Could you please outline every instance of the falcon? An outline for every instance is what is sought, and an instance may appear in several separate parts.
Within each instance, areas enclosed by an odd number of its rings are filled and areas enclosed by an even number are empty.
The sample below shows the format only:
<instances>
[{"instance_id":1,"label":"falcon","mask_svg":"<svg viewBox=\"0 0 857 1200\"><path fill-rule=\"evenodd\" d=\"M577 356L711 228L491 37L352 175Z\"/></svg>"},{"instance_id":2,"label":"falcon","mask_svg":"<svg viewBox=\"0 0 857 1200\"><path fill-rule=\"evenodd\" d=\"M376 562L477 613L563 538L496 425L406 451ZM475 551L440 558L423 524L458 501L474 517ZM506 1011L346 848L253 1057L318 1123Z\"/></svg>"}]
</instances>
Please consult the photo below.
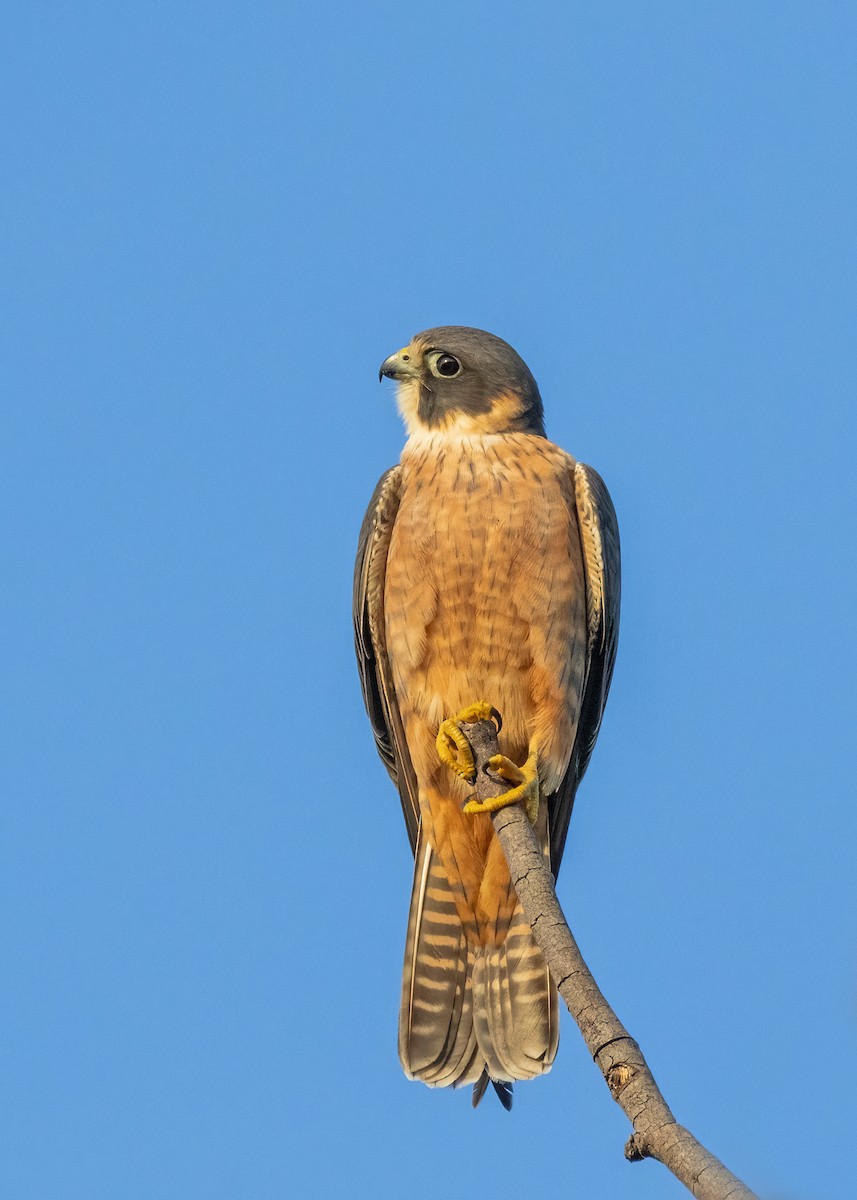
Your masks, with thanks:
<instances>
[{"instance_id":1,"label":"falcon","mask_svg":"<svg viewBox=\"0 0 857 1200\"><path fill-rule=\"evenodd\" d=\"M575 794L590 760L610 685L617 644L620 586L619 535L613 506L601 477L546 438L540 393L530 370L508 343L480 329L450 326L428 329L383 362L379 375L397 381L397 400L408 434L400 463L383 474L372 497L359 536L354 595L355 638L363 695L380 756L398 790L415 863L407 932L399 1026L399 1054L406 1075L434 1087L473 1084L474 1107L491 1082L505 1108L511 1107L512 1083L548 1072L559 1045L557 992L519 904L489 812L506 804L523 802L555 876L560 865ZM504 794L482 805L472 797L472 763L459 723L502 714L498 753L490 765L510 786Z\"/></svg>"}]
</instances>

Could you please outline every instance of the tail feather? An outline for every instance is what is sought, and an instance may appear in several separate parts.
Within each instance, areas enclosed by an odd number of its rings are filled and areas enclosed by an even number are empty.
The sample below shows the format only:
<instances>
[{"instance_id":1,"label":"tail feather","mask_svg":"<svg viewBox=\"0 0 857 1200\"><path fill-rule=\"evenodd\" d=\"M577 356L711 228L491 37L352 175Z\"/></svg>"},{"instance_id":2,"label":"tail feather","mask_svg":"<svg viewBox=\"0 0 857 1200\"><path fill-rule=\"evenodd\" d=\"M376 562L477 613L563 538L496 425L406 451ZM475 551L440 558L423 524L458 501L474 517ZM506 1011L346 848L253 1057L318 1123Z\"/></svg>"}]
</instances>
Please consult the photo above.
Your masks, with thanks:
<instances>
[{"instance_id":1,"label":"tail feather","mask_svg":"<svg viewBox=\"0 0 857 1200\"><path fill-rule=\"evenodd\" d=\"M504 1087L514 1079L530 1079L551 1069L558 1043L557 994L532 934L518 905L504 927L500 944L480 944L474 923L463 925L455 895L442 866L425 839L418 841L406 947L399 1029L399 1055L406 1074L435 1087L476 1083L475 1104L484 1092L483 1075L489 1078L505 1107L511 1106L511 1090Z\"/></svg>"},{"instance_id":2,"label":"tail feather","mask_svg":"<svg viewBox=\"0 0 857 1200\"><path fill-rule=\"evenodd\" d=\"M556 992L540 953L530 936L530 945L514 956L510 953L509 938L503 945L483 947L478 953L473 974L473 1007L477 1038L492 1080L529 1079L546 1072L552 1064L557 1050L557 1007Z\"/></svg>"},{"instance_id":3,"label":"tail feather","mask_svg":"<svg viewBox=\"0 0 857 1200\"><path fill-rule=\"evenodd\" d=\"M471 1014L471 954L449 884L426 841L418 843L406 949L399 1031L399 1055L406 1073L433 1086L444 1086L474 1081L481 1072Z\"/></svg>"},{"instance_id":4,"label":"tail feather","mask_svg":"<svg viewBox=\"0 0 857 1200\"><path fill-rule=\"evenodd\" d=\"M516 1036L524 1053L532 1062L541 1064L538 1074L546 1071L554 1061L558 1047L559 1030L558 995L542 954L534 940L528 923L518 907L504 945L509 992L509 1010L515 1014Z\"/></svg>"}]
</instances>

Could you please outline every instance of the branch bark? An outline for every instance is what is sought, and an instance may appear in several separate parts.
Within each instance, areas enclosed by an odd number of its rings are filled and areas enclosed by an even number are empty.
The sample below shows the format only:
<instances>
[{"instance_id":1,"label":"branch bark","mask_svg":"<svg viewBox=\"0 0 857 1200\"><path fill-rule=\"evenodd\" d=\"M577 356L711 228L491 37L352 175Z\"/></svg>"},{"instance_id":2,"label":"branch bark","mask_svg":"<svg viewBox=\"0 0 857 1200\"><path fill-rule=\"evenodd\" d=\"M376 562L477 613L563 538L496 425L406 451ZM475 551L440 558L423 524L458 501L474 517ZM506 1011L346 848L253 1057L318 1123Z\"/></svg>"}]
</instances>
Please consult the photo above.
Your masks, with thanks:
<instances>
[{"instance_id":1,"label":"branch bark","mask_svg":"<svg viewBox=\"0 0 857 1200\"><path fill-rule=\"evenodd\" d=\"M638 1045L622 1025L593 978L572 935L556 895L549 867L521 805L511 805L492 814L493 824L506 857L521 906L560 993L578 1027L612 1095L631 1122L634 1131L625 1147L625 1156L630 1162L649 1157L659 1160L699 1200L757 1200L756 1196L687 1130L676 1121L658 1087ZM476 795L481 802L507 791L510 784L489 772L486 761L498 752L497 731L492 720L460 725L470 745L476 762Z\"/></svg>"}]
</instances>

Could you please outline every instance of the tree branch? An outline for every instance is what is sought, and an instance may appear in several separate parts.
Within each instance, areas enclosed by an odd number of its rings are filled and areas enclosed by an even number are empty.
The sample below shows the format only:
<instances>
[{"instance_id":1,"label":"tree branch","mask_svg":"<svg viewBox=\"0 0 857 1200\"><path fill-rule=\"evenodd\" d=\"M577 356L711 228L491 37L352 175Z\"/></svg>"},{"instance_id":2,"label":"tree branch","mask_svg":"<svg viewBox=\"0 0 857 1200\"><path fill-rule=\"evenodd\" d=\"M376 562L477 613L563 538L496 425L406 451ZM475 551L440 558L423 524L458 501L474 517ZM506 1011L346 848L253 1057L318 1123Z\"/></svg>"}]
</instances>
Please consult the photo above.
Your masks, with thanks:
<instances>
[{"instance_id":1,"label":"tree branch","mask_svg":"<svg viewBox=\"0 0 857 1200\"><path fill-rule=\"evenodd\" d=\"M674 1118L655 1081L639 1047L620 1022L594 980L571 933L558 900L549 867L521 805L514 804L492 813L494 827L508 862L511 876L524 913L559 991L577 1025L613 1097L631 1121L634 1132L625 1147L625 1157L634 1162L650 1156L663 1163L698 1200L757 1200L756 1196ZM476 794L482 802L507 790L510 784L489 772L485 762L498 751L497 730L492 720L460 725L471 747L476 764Z\"/></svg>"}]
</instances>

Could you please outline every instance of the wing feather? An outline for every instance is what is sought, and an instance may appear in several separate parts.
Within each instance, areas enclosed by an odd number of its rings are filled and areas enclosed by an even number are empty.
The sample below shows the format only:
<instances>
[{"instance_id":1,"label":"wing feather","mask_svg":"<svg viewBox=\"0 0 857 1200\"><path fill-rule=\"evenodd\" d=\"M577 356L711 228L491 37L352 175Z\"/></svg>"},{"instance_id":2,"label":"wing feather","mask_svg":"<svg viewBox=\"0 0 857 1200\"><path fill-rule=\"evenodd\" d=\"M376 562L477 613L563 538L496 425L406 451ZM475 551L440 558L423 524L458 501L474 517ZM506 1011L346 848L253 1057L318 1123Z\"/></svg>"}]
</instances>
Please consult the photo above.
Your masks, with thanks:
<instances>
[{"instance_id":1,"label":"wing feather","mask_svg":"<svg viewBox=\"0 0 857 1200\"><path fill-rule=\"evenodd\" d=\"M587 659L585 681L575 741L567 771L556 793L548 799L550 818L551 863L554 876L558 872L576 791L589 763L600 726L614 668L619 626L620 591L620 547L618 525L614 508L605 484L596 471L580 462L574 466L574 487L577 521L573 536L579 536L583 558L587 597Z\"/></svg>"},{"instance_id":2,"label":"wing feather","mask_svg":"<svg viewBox=\"0 0 857 1200\"><path fill-rule=\"evenodd\" d=\"M381 478L370 501L360 530L355 568L353 609L356 653L364 701L380 756L399 792L411 847L415 851L420 822L417 783L407 746L387 655L384 615L384 588L388 550L393 527L400 503L401 467L390 468Z\"/></svg>"}]
</instances>

